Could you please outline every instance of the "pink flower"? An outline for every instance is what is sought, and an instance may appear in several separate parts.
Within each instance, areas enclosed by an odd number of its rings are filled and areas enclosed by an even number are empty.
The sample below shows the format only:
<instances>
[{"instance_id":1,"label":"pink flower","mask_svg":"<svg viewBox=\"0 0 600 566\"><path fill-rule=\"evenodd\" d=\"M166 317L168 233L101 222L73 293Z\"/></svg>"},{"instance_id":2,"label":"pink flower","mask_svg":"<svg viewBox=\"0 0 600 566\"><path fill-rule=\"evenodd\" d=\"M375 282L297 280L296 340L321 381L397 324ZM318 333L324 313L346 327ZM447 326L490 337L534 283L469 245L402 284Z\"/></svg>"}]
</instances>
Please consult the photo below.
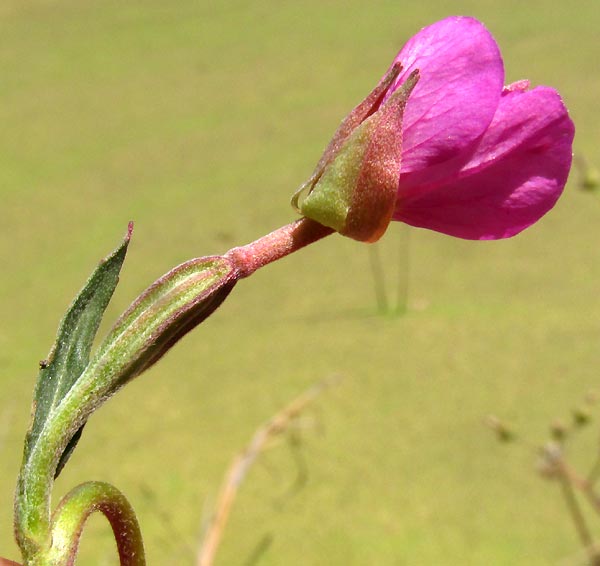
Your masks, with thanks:
<instances>
[{"instance_id":1,"label":"pink flower","mask_svg":"<svg viewBox=\"0 0 600 566\"><path fill-rule=\"evenodd\" d=\"M503 88L504 76L503 62L495 40L479 21L464 17L451 17L424 28L407 43L394 60L402 64L403 70L386 96L403 83L414 69L420 69L420 78L406 104L403 121L403 144L399 184L393 219L467 239L497 239L513 236L534 223L553 207L563 190L571 166L574 126L558 93L549 87L539 87L529 90L527 80Z\"/></svg>"},{"instance_id":2,"label":"pink flower","mask_svg":"<svg viewBox=\"0 0 600 566\"><path fill-rule=\"evenodd\" d=\"M301 188L309 193L298 207L302 214L355 239L373 242L380 237L391 219L467 239L497 239L513 236L534 223L553 207L565 185L571 164L574 126L557 92L547 86L528 90L529 83L523 80L505 88L503 63L496 41L479 21L465 17L451 17L423 29L405 45L376 89L346 117L337 131L308 182Z\"/></svg>"}]
</instances>

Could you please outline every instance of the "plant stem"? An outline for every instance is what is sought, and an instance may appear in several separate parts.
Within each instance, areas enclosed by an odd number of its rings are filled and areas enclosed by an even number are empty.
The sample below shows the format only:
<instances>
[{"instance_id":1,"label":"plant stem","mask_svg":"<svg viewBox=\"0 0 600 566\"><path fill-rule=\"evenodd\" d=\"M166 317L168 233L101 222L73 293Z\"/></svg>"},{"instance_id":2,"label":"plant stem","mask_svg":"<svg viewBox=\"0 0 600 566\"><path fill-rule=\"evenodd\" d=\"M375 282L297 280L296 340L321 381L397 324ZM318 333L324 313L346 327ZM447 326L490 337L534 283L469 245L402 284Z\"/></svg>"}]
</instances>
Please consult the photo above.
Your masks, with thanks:
<instances>
[{"instance_id":1,"label":"plant stem","mask_svg":"<svg viewBox=\"0 0 600 566\"><path fill-rule=\"evenodd\" d=\"M560 461L560 470L562 475L568 480L571 485L580 490L587 499L593 509L600 515L600 498L594 490L592 485L589 481L582 477L563 459Z\"/></svg>"},{"instance_id":2,"label":"plant stem","mask_svg":"<svg viewBox=\"0 0 600 566\"><path fill-rule=\"evenodd\" d=\"M386 314L389 309L385 284L384 270L382 265L380 251L377 244L373 244L368 247L368 249L371 271L373 279L374 288L378 312L381 314Z\"/></svg>"},{"instance_id":3,"label":"plant stem","mask_svg":"<svg viewBox=\"0 0 600 566\"><path fill-rule=\"evenodd\" d=\"M591 489L592 488L600 476L600 454L598 454L594 463L587 477L587 482Z\"/></svg>"},{"instance_id":4,"label":"plant stem","mask_svg":"<svg viewBox=\"0 0 600 566\"><path fill-rule=\"evenodd\" d=\"M104 482L87 482L76 487L64 497L53 516L52 525L52 546L46 556L41 557L40 565L74 566L82 530L89 516L95 511L100 511L110 522L116 542L121 566L145 566L145 554L139 525L133 509L123 494L113 486Z\"/></svg>"},{"instance_id":5,"label":"plant stem","mask_svg":"<svg viewBox=\"0 0 600 566\"><path fill-rule=\"evenodd\" d=\"M570 482L568 478L564 474L560 474L560 481L564 498L570 513L577 532L584 547L590 555L591 564L595 566L598 564L593 545L593 539L590 532Z\"/></svg>"},{"instance_id":6,"label":"plant stem","mask_svg":"<svg viewBox=\"0 0 600 566\"><path fill-rule=\"evenodd\" d=\"M410 270L410 227L402 225L400 227L399 241L398 282L396 304L396 315L405 314L408 310L408 298Z\"/></svg>"},{"instance_id":7,"label":"plant stem","mask_svg":"<svg viewBox=\"0 0 600 566\"><path fill-rule=\"evenodd\" d=\"M247 245L234 248L225 255L193 259L171 270L142 293L118 321L98 348L94 356L59 403L48 415L32 446L26 451L18 482L15 503L15 533L26 564L47 564L38 561L38 557L45 556L54 545L50 500L54 477L60 458L71 439L98 407L128 381L152 365L184 335L211 314L228 295L238 279L248 276L258 269L334 232L334 230L307 218L301 218ZM67 502L69 509L83 498L91 508L88 514L98 508L113 523L111 500L93 500L93 484L82 492L74 491ZM109 492L109 487L100 492L104 498ZM82 525L87 516L81 507ZM121 562L136 565L143 562Z\"/></svg>"},{"instance_id":8,"label":"plant stem","mask_svg":"<svg viewBox=\"0 0 600 566\"><path fill-rule=\"evenodd\" d=\"M579 489L588 500L591 506L598 512L600 511L600 501L594 491L591 484L574 470L561 455L556 463L563 494L575 526L585 550L589 558L589 564L592 566L600 566L600 553L595 544L580 506L575 495L574 488Z\"/></svg>"},{"instance_id":9,"label":"plant stem","mask_svg":"<svg viewBox=\"0 0 600 566\"><path fill-rule=\"evenodd\" d=\"M246 278L258 269L306 246L334 232L333 229L322 225L313 220L303 217L268 234L247 245L233 248L225 254L225 258L229 259L235 266L239 278Z\"/></svg>"},{"instance_id":10,"label":"plant stem","mask_svg":"<svg viewBox=\"0 0 600 566\"><path fill-rule=\"evenodd\" d=\"M317 384L295 399L288 405L271 418L268 422L257 429L247 447L235 457L225 477L216 507L203 538L197 561L197 566L212 566L226 524L234 501L239 488L252 465L265 449L269 442L275 437L284 433L301 414L320 394L327 387L333 384L340 377L336 376Z\"/></svg>"}]
</instances>

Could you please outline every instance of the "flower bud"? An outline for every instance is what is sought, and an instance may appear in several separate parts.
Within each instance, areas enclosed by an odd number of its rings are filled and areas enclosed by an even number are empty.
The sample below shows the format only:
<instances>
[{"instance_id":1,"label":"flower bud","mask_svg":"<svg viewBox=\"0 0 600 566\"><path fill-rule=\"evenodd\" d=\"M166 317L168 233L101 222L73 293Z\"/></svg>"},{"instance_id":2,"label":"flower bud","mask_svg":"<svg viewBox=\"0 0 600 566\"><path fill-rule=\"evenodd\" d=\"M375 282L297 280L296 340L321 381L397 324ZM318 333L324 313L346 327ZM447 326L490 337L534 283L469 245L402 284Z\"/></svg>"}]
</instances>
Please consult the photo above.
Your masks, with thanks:
<instances>
[{"instance_id":1,"label":"flower bud","mask_svg":"<svg viewBox=\"0 0 600 566\"><path fill-rule=\"evenodd\" d=\"M155 282L139 296L121 316L100 346L87 371L92 375L96 373L103 378L98 383L104 395L115 390L153 365L175 344L186 334L216 310L232 290L237 281L235 268L229 259L221 256L209 256L190 260L176 267Z\"/></svg>"},{"instance_id":2,"label":"flower bud","mask_svg":"<svg viewBox=\"0 0 600 566\"><path fill-rule=\"evenodd\" d=\"M413 72L402 86L394 91L383 104L382 101L402 68L395 64L375 90L343 121L308 182L294 196L292 201L301 214L335 230L341 234L360 241L375 242L382 236L392 218L396 203L402 146L402 116L408 98L418 80L418 71ZM299 202L299 195L308 190L305 197Z\"/></svg>"}]
</instances>

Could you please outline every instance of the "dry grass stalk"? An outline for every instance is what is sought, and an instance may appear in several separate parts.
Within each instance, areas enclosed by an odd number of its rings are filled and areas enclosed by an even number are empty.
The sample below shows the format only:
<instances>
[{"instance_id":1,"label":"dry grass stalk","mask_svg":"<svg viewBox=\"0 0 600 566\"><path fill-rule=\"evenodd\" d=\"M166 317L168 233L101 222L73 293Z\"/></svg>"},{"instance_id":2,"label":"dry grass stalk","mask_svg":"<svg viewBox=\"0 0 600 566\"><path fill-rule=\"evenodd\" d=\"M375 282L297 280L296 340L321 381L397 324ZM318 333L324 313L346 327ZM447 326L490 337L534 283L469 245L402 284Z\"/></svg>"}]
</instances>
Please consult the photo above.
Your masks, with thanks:
<instances>
[{"instance_id":1,"label":"dry grass stalk","mask_svg":"<svg viewBox=\"0 0 600 566\"><path fill-rule=\"evenodd\" d=\"M254 462L266 448L270 440L286 432L306 408L321 394L323 390L331 386L339 378L335 377L324 380L315 385L294 400L266 423L257 429L250 442L244 450L236 456L227 472L218 498L216 507L211 517L201 544L196 566L212 566L217 549L220 542L234 501L240 486Z\"/></svg>"}]
</instances>

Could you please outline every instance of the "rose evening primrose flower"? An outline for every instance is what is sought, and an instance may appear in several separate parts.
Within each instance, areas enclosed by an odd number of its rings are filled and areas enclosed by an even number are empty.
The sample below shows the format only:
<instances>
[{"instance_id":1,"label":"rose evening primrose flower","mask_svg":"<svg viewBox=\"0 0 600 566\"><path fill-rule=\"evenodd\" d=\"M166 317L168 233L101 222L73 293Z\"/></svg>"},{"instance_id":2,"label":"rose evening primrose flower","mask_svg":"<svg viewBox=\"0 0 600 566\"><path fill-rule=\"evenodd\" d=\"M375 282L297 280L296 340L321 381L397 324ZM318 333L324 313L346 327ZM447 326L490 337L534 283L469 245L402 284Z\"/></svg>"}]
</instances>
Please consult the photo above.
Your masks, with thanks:
<instances>
[{"instance_id":1,"label":"rose evening primrose flower","mask_svg":"<svg viewBox=\"0 0 600 566\"><path fill-rule=\"evenodd\" d=\"M116 287L132 233L132 223L120 247L100 262L65 314L49 357L41 363L34 398L31 424L25 439L23 461L15 494L15 535L26 565L74 564L82 531L90 513L100 510L111 524L122 565L145 566L140 530L131 506L117 489L103 482L87 482L71 490L52 511L51 498L54 481L72 453L91 414L132 379L151 367L187 333L211 315L224 301L237 283L267 265L335 232L369 243L380 238L393 220L467 239L497 239L513 236L537 221L553 206L563 190L571 164L574 127L557 92L547 86L530 89L526 80L504 87L503 63L496 43L484 26L472 18L451 17L423 29L402 49L376 88L341 123L314 172L293 200L302 217L246 245L232 248L223 255L195 258L181 264L158 279L134 300L94 351L97 330Z\"/></svg>"},{"instance_id":2,"label":"rose evening primrose flower","mask_svg":"<svg viewBox=\"0 0 600 566\"><path fill-rule=\"evenodd\" d=\"M467 17L451 17L424 28L405 45L376 89L343 121L310 179L301 189L305 197L296 196L296 205L303 215L358 240L375 241L381 236L391 219L462 238L478 240L507 238L515 235L534 223L553 207L563 190L571 166L574 126L560 97L554 89L542 86L531 89L527 80L504 86L504 68L498 45L482 23Z\"/></svg>"}]
</instances>

